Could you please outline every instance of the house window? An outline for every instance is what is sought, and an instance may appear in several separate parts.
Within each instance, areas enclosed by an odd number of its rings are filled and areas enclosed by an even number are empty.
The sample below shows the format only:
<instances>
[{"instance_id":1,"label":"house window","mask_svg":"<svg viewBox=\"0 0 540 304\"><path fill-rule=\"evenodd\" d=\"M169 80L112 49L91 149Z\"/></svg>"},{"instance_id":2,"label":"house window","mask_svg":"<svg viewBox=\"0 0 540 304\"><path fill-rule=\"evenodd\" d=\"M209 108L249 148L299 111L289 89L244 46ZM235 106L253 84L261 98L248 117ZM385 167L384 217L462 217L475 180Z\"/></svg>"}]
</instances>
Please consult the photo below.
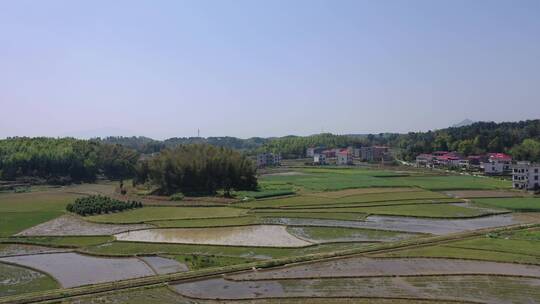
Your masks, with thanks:
<instances>
[{"instance_id":1,"label":"house window","mask_svg":"<svg viewBox=\"0 0 540 304\"><path fill-rule=\"evenodd\" d=\"M534 180L538 180L538 176L537 174L534 178Z\"/></svg>"},{"instance_id":2,"label":"house window","mask_svg":"<svg viewBox=\"0 0 540 304\"><path fill-rule=\"evenodd\" d=\"M534 173L538 173L539 169L538 171L538 168L535 168L534 171Z\"/></svg>"}]
</instances>

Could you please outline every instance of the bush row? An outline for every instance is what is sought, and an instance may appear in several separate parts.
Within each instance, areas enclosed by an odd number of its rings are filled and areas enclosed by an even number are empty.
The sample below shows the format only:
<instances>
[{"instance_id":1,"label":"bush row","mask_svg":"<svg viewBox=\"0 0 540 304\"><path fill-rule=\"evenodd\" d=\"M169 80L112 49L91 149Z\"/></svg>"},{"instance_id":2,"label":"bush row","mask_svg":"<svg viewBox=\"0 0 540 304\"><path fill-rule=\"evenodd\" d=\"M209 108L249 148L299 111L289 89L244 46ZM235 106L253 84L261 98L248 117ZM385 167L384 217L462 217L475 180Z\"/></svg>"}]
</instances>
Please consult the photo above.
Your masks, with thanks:
<instances>
[{"instance_id":1,"label":"bush row","mask_svg":"<svg viewBox=\"0 0 540 304\"><path fill-rule=\"evenodd\" d=\"M74 202L67 205L66 210L83 216L97 214L113 212L142 207L142 203L138 201L128 201L126 202L115 199L109 197L98 195L87 196L89 197L77 198Z\"/></svg>"}]
</instances>

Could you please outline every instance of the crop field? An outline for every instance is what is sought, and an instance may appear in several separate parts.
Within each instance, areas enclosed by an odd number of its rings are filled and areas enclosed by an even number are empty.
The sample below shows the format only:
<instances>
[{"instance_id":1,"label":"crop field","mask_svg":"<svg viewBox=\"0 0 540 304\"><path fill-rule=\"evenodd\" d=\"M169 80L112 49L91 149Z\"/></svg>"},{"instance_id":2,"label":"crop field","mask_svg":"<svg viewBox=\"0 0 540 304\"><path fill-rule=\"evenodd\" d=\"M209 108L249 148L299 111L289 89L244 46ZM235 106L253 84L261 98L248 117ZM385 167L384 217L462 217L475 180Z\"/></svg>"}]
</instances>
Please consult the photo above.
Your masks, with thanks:
<instances>
[{"instance_id":1,"label":"crop field","mask_svg":"<svg viewBox=\"0 0 540 304\"><path fill-rule=\"evenodd\" d=\"M491 198L475 199L474 202L478 204L487 206L492 207L502 208L515 211L522 212L540 212L540 197L522 197L520 198Z\"/></svg>"},{"instance_id":2,"label":"crop field","mask_svg":"<svg viewBox=\"0 0 540 304\"><path fill-rule=\"evenodd\" d=\"M123 212L92 216L88 217L87 220L100 223L114 223L118 224L137 223L142 223L150 221L173 219L215 218L243 216L247 214L247 210L237 208L221 207L146 207Z\"/></svg>"},{"instance_id":3,"label":"crop field","mask_svg":"<svg viewBox=\"0 0 540 304\"><path fill-rule=\"evenodd\" d=\"M0 297L9 295L18 294L24 292L31 292L40 291L57 288L59 286L57 282L49 276L43 273L37 271L22 267L0 263Z\"/></svg>"},{"instance_id":4,"label":"crop field","mask_svg":"<svg viewBox=\"0 0 540 304\"><path fill-rule=\"evenodd\" d=\"M86 195L105 194L121 198L114 183L66 186L61 188L40 187L25 193L0 193L0 298L28 292L80 286L91 289L95 284L127 280L146 280L157 275L195 274L199 271L220 271L224 274L235 267L250 266L244 277L224 275L217 279L202 279L188 283L174 283L170 287L138 288L130 292L112 292L93 297L65 298L64 303L138 303L157 301L164 303L193 303L193 298L202 303L237 301L260 303L302 303L307 299L315 303L340 303L344 296L351 303L443 303L448 300L469 302L478 288L485 288L478 301L488 303L520 302L538 296L530 287L540 285L540 273L534 265L540 265L540 231L538 227L499 231L497 227L540 222L540 216L521 211L537 211L538 198L524 196L508 191L510 184L497 179L457 175L443 175L431 172L346 168L296 168L262 176L259 191L233 193L237 198L187 198L179 202L169 201L167 197L128 195L124 199L141 199L143 208L83 217L65 212L65 206L76 198ZM488 229L485 234L454 238L454 234L470 233L478 229ZM422 242L434 236L453 238L440 243ZM360 253L349 263L346 258L325 260L354 252ZM323 259L296 267L294 262L319 257ZM457 295L453 289L465 284L468 291ZM251 266L260 264L265 270L250 272ZM283 263L289 266L275 268Z\"/></svg>"}]
</instances>

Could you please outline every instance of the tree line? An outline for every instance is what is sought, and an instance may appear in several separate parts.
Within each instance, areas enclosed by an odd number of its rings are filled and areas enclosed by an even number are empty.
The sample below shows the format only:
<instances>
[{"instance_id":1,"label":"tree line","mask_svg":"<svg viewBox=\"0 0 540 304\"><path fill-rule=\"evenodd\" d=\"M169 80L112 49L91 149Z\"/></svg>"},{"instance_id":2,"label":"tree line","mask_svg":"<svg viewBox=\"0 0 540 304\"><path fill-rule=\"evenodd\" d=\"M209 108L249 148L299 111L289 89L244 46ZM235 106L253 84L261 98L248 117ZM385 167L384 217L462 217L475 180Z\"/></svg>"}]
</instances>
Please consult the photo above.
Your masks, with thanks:
<instances>
[{"instance_id":1,"label":"tree line","mask_svg":"<svg viewBox=\"0 0 540 304\"><path fill-rule=\"evenodd\" d=\"M135 184L149 183L157 187L160 193L169 195L179 192L187 194L212 194L219 190L224 190L226 196L232 190L253 190L257 189L256 169L252 160L237 151L227 148L203 144L193 144L162 150L160 154L145 161L140 162L137 166Z\"/></svg>"},{"instance_id":2,"label":"tree line","mask_svg":"<svg viewBox=\"0 0 540 304\"><path fill-rule=\"evenodd\" d=\"M104 144L94 141L80 140L72 138L47 138L43 137L37 138L18 137L0 140L0 179L7 180L12 180L23 177L29 177L42 180L48 183L57 184L85 181L95 181L99 174L110 179L121 179L133 176L135 165L139 157L137 152L119 145Z\"/></svg>"}]
</instances>

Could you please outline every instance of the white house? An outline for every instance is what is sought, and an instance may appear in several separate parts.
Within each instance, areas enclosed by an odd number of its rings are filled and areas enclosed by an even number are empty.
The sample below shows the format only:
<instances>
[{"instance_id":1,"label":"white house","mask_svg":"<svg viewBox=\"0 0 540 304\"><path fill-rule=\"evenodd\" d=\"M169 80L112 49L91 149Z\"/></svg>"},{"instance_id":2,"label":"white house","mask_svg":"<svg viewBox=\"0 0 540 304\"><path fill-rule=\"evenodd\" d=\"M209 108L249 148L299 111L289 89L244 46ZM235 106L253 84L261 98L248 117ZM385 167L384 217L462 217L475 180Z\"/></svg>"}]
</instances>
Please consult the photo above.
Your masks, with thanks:
<instances>
[{"instance_id":1,"label":"white house","mask_svg":"<svg viewBox=\"0 0 540 304\"><path fill-rule=\"evenodd\" d=\"M512 178L513 188L527 190L534 190L540 188L540 164L532 164L529 162L519 162L513 166L512 174Z\"/></svg>"},{"instance_id":2,"label":"white house","mask_svg":"<svg viewBox=\"0 0 540 304\"><path fill-rule=\"evenodd\" d=\"M506 154L502 153L489 153L487 162L483 162L480 167L483 168L486 175L499 175L512 172L512 157Z\"/></svg>"},{"instance_id":3,"label":"white house","mask_svg":"<svg viewBox=\"0 0 540 304\"><path fill-rule=\"evenodd\" d=\"M262 168L262 167L271 166L277 166L281 165L281 155L272 153L262 153L257 155L257 167Z\"/></svg>"},{"instance_id":4,"label":"white house","mask_svg":"<svg viewBox=\"0 0 540 304\"><path fill-rule=\"evenodd\" d=\"M326 157L326 155L321 153L318 153L314 155L314 164L323 165L327 164Z\"/></svg>"},{"instance_id":5,"label":"white house","mask_svg":"<svg viewBox=\"0 0 540 304\"><path fill-rule=\"evenodd\" d=\"M346 149L344 149L336 153L336 157L337 157L336 161L337 165L349 165L353 164L353 158L351 153Z\"/></svg>"}]
</instances>

